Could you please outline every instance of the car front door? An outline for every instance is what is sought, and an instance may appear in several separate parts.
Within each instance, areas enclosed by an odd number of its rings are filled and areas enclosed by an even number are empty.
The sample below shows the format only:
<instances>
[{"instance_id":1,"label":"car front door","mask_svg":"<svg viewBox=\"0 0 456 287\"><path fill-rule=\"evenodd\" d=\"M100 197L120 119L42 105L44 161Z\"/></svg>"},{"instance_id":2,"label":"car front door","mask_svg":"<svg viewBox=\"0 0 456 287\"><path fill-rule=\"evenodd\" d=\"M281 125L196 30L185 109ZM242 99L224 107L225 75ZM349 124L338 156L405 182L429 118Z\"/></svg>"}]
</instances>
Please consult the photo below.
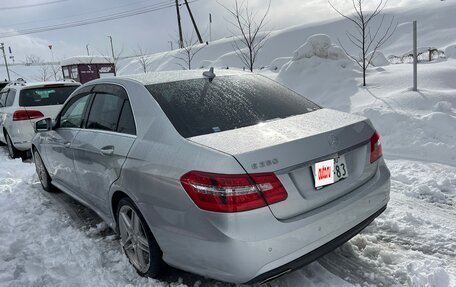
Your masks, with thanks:
<instances>
[{"instance_id":1,"label":"car front door","mask_svg":"<svg viewBox=\"0 0 456 287\"><path fill-rule=\"evenodd\" d=\"M110 205L107 201L110 187L115 180L119 177L121 168L133 143L136 138L136 131L135 124L127 93L124 88L116 85L97 85L94 90L94 97L92 101L85 126L77 135L73 143L76 173L80 183L80 187L85 198L101 212L108 214Z\"/></svg>"},{"instance_id":2,"label":"car front door","mask_svg":"<svg viewBox=\"0 0 456 287\"><path fill-rule=\"evenodd\" d=\"M90 93L82 93L72 98L63 108L57 119L55 128L46 135L43 146L48 162L48 170L52 177L55 184L59 187L63 187L80 198L79 190L80 191L78 179L74 171L74 155L72 145L76 135L80 132L91 95Z\"/></svg>"}]
</instances>

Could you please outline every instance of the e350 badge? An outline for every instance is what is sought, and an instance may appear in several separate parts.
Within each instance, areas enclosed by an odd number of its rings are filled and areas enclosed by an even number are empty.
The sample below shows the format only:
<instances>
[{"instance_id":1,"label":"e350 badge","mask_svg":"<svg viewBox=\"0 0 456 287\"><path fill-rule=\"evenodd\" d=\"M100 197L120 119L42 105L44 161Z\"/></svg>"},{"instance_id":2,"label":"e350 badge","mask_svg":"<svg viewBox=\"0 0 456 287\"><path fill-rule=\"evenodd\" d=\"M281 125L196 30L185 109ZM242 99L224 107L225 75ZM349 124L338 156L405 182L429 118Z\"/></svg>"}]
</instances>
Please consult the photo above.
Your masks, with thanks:
<instances>
[{"instance_id":1,"label":"e350 badge","mask_svg":"<svg viewBox=\"0 0 456 287\"><path fill-rule=\"evenodd\" d=\"M251 166L252 169L256 169L263 168L273 165L275 165L279 163L279 160L275 158L273 159L264 161L256 163L253 163Z\"/></svg>"}]
</instances>

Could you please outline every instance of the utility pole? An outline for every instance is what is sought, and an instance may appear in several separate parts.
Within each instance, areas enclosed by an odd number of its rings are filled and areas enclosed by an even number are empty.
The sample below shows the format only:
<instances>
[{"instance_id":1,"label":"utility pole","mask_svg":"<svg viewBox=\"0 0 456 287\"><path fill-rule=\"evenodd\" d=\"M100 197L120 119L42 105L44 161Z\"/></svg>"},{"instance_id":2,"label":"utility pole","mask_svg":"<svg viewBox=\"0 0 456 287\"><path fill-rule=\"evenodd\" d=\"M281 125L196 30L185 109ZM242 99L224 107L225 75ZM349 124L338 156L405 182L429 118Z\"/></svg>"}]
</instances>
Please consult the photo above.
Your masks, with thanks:
<instances>
[{"instance_id":1,"label":"utility pole","mask_svg":"<svg viewBox=\"0 0 456 287\"><path fill-rule=\"evenodd\" d=\"M184 46L183 41L183 37L181 23L181 19L180 15L179 6L178 0L175 0L176 5L177 17L178 22L179 36L179 48L183 48Z\"/></svg>"},{"instance_id":2,"label":"utility pole","mask_svg":"<svg viewBox=\"0 0 456 287\"><path fill-rule=\"evenodd\" d=\"M116 61L114 51L113 45L112 36L108 35L107 37L109 37L110 41L111 50L112 56L114 67L114 76L116 76Z\"/></svg>"},{"instance_id":3,"label":"utility pole","mask_svg":"<svg viewBox=\"0 0 456 287\"><path fill-rule=\"evenodd\" d=\"M11 81L10 76L8 65L5 52L4 47L4 43L0 43L0 48L3 52L4 61L6 68L8 79L8 81Z\"/></svg>"},{"instance_id":4,"label":"utility pole","mask_svg":"<svg viewBox=\"0 0 456 287\"><path fill-rule=\"evenodd\" d=\"M52 45L48 45L49 49L50 49L52 62L54 62L54 54L52 48L54 47Z\"/></svg>"},{"instance_id":5,"label":"utility pole","mask_svg":"<svg viewBox=\"0 0 456 287\"><path fill-rule=\"evenodd\" d=\"M52 66L51 64L52 71L54 75L54 79L55 81L59 80L57 78L57 72L54 65L54 54L52 49L53 47L52 45L48 45L49 48L51 52L52 62Z\"/></svg>"},{"instance_id":6,"label":"utility pole","mask_svg":"<svg viewBox=\"0 0 456 287\"><path fill-rule=\"evenodd\" d=\"M209 15L209 28L210 40L212 43L212 28L211 30L212 22L212 16L210 12Z\"/></svg>"},{"instance_id":7,"label":"utility pole","mask_svg":"<svg viewBox=\"0 0 456 287\"><path fill-rule=\"evenodd\" d=\"M89 44L86 44L87 55L90 56L89 49Z\"/></svg>"},{"instance_id":8,"label":"utility pole","mask_svg":"<svg viewBox=\"0 0 456 287\"><path fill-rule=\"evenodd\" d=\"M201 44L203 43L203 41L197 26L194 18L190 8L189 4L187 0L184 0L185 4L186 5L192 22L197 35L198 39Z\"/></svg>"},{"instance_id":9,"label":"utility pole","mask_svg":"<svg viewBox=\"0 0 456 287\"><path fill-rule=\"evenodd\" d=\"M417 53L417 20L413 21L413 91L417 91L417 64L418 60Z\"/></svg>"}]
</instances>

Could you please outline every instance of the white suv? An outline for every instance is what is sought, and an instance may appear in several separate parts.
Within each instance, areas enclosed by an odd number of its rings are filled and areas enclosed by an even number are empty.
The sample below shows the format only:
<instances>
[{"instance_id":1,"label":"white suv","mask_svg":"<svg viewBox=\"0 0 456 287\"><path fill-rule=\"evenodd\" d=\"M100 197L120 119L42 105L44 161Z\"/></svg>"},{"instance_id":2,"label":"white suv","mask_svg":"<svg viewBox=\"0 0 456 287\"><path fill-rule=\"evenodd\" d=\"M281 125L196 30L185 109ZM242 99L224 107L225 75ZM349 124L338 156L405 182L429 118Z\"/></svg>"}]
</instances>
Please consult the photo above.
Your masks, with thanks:
<instances>
[{"instance_id":1,"label":"white suv","mask_svg":"<svg viewBox=\"0 0 456 287\"><path fill-rule=\"evenodd\" d=\"M34 135L34 123L44 117L55 118L62 105L70 95L80 84L73 81L47 82L39 83L28 83L20 79L11 83L0 91L0 144L5 143L8 147L8 151L11 158L22 156L31 148L31 141Z\"/></svg>"}]
</instances>

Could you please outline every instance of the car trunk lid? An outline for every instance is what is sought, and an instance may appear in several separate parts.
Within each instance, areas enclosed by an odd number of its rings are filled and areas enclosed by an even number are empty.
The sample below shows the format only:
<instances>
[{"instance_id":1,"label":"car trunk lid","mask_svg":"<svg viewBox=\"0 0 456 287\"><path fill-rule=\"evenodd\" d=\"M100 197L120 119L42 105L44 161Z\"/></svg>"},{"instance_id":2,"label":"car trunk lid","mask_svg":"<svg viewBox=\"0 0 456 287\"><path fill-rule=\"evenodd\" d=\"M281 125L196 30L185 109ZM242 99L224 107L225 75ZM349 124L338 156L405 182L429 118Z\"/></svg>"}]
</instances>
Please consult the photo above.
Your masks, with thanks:
<instances>
[{"instance_id":1,"label":"car trunk lid","mask_svg":"<svg viewBox=\"0 0 456 287\"><path fill-rule=\"evenodd\" d=\"M288 193L288 198L284 201L269 206L272 212L278 219L286 219L312 210L348 193L366 181L375 173L375 169L369 160L369 140L375 130L368 119L362 117L328 109L321 109L313 112L259 124L257 125L189 138L193 142L227 153L235 157L248 173L274 172L278 176ZM316 162L337 158L342 155L345 159L348 171L348 177L333 184L325 186L320 189L315 189L312 167Z\"/></svg>"}]
</instances>

